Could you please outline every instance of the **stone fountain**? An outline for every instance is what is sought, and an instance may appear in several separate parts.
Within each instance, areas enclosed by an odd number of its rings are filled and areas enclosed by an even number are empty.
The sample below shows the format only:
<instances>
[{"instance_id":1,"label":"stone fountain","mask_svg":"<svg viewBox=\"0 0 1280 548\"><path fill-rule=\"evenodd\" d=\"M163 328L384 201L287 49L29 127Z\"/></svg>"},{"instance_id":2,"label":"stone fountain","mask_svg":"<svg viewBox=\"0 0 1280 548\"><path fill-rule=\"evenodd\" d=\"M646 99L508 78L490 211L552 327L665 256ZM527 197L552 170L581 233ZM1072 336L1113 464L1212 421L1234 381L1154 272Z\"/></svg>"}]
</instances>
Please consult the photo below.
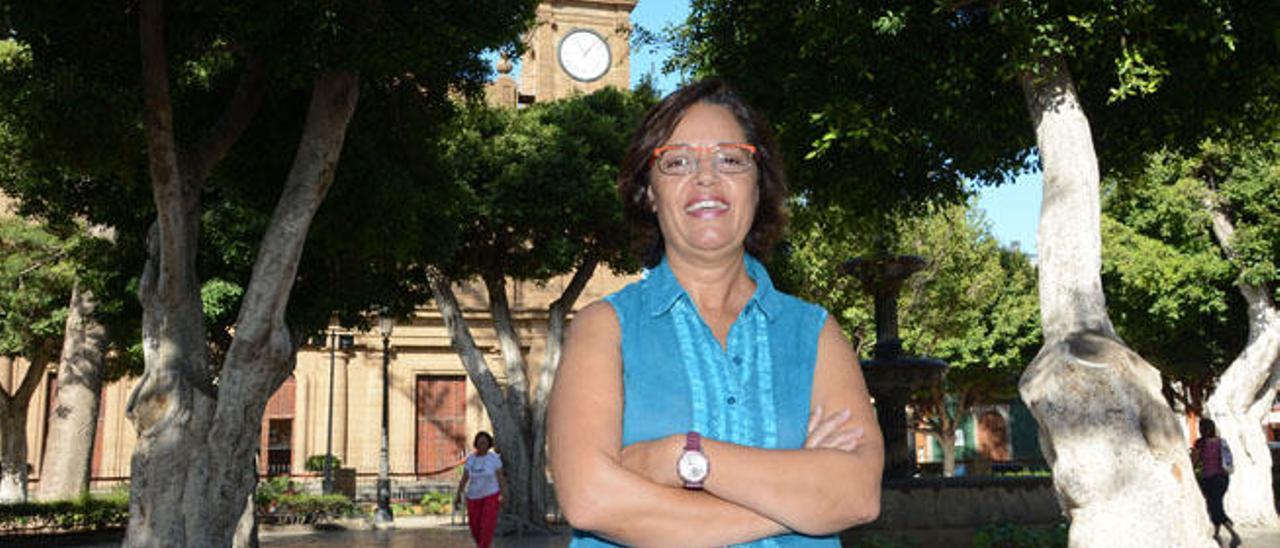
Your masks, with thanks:
<instances>
[{"instance_id":1,"label":"stone fountain","mask_svg":"<svg viewBox=\"0 0 1280 548\"><path fill-rule=\"evenodd\" d=\"M862 370L875 403L877 418L885 440L885 459L884 476L886 480L911 477L915 470L915 454L910 450L909 437L910 433L906 411L912 392L938 380L948 364L936 359L903 356L902 345L899 335L897 311L898 298L904 281L928 264L923 258L912 256L881 256L868 259L856 258L843 264L839 270L860 280L864 290L874 297L874 313L877 339L872 351L873 359L862 361Z\"/></svg>"},{"instance_id":2,"label":"stone fountain","mask_svg":"<svg viewBox=\"0 0 1280 548\"><path fill-rule=\"evenodd\" d=\"M877 412L877 419L885 439L885 462L879 518L873 522L848 530L841 534L844 545L859 545L874 539L894 545L941 546L970 545L977 529L995 523L1007 523L1038 530L1051 530L1059 526L1061 515L1050 477L915 477L915 454L910 449L906 408L914 391L938 381L947 364L939 360L904 356L898 331L897 302L903 282L927 264L921 257L884 255L857 258L842 265L839 270L858 279L865 291L874 297L877 341L872 350L872 358L861 363Z\"/></svg>"}]
</instances>

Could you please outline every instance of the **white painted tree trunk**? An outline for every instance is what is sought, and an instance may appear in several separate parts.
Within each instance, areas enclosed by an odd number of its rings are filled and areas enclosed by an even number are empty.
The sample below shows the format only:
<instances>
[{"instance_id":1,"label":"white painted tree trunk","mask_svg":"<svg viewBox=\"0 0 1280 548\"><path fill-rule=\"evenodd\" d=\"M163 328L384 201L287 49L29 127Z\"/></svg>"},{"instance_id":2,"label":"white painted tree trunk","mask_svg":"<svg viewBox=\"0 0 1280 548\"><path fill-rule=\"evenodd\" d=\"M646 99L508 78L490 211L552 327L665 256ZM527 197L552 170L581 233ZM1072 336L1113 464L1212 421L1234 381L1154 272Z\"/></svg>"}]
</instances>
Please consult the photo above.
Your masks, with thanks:
<instances>
[{"instance_id":1,"label":"white painted tree trunk","mask_svg":"<svg viewBox=\"0 0 1280 548\"><path fill-rule=\"evenodd\" d=\"M1272 483L1272 461L1262 423L1275 398L1277 377L1280 372L1280 314L1266 288L1242 283L1237 286L1248 304L1249 334L1245 348L1221 376L1205 407L1205 415L1214 420L1219 434L1231 447L1234 460L1234 468L1225 500L1226 514L1237 524L1264 527L1274 527L1280 525L1276 511ZM1211 191L1205 203L1212 216L1212 227L1216 241L1230 259L1238 258L1233 245L1234 226Z\"/></svg>"},{"instance_id":2,"label":"white painted tree trunk","mask_svg":"<svg viewBox=\"0 0 1280 548\"><path fill-rule=\"evenodd\" d=\"M450 280L436 269L429 269L427 279L437 308L441 314L455 350L459 355L469 378L477 390L494 428L495 445L504 462L504 474L507 478L508 488L502 517L507 523L502 527L533 528L545 529L544 519L537 518L545 514L545 507L532 498L528 487L531 474L528 424L521 424L506 391L511 389L500 384L476 344L450 285Z\"/></svg>"},{"instance_id":3,"label":"white painted tree trunk","mask_svg":"<svg viewBox=\"0 0 1280 548\"><path fill-rule=\"evenodd\" d=\"M97 302L93 294L78 285L72 291L57 376L56 404L48 420L48 432L37 496L41 500L73 499L88 493L102 382L107 342L106 329L94 318Z\"/></svg>"},{"instance_id":4,"label":"white painted tree trunk","mask_svg":"<svg viewBox=\"0 0 1280 548\"><path fill-rule=\"evenodd\" d=\"M195 264L201 190L208 173L248 124L261 96L259 67L249 63L239 89L216 126L222 129L183 155L177 149L167 77L160 0L143 0L140 5L145 126L157 219L150 232L148 258L138 293L143 306L144 375L130 398L127 414L140 434L133 458L129 524L124 547L227 546L252 544L253 539L235 537L256 482L253 458L257 455L262 415L269 397L292 371L297 350L285 321L285 312L309 226L331 183L345 133L358 98L358 77L350 72L322 71L316 79L300 144L257 255L237 319L235 336L220 371L209 364Z\"/></svg>"},{"instance_id":5,"label":"white painted tree trunk","mask_svg":"<svg viewBox=\"0 0 1280 548\"><path fill-rule=\"evenodd\" d=\"M0 410L0 504L6 504L26 502L27 498L28 466L27 458L28 454L25 429L28 405L9 405Z\"/></svg>"},{"instance_id":6,"label":"white painted tree trunk","mask_svg":"<svg viewBox=\"0 0 1280 548\"><path fill-rule=\"evenodd\" d=\"M47 368L48 356L38 350L30 359L30 364L20 379L11 379L7 386L0 384L0 504L26 502L28 497L27 484L29 475L26 430L29 403ZM0 365L7 368L12 366L13 358L0 359Z\"/></svg>"},{"instance_id":7,"label":"white painted tree trunk","mask_svg":"<svg viewBox=\"0 0 1280 548\"><path fill-rule=\"evenodd\" d=\"M427 279L454 346L494 425L495 443L504 461L504 470L508 483L508 501L504 502L503 529L545 531L549 488L546 477L545 434L545 419L548 396L558 363L568 314L594 272L598 262L588 257L581 265L560 297L550 305L545 355L532 400L528 396L527 371L522 370L529 361L522 355L513 357L509 352L520 353L519 341L513 328L505 293L505 283L501 276L490 276L485 280L495 327L502 344L509 383L504 387L498 382L487 361L477 347L451 288L449 279L436 269L429 269ZM512 368L521 368L517 374Z\"/></svg>"},{"instance_id":8,"label":"white painted tree trunk","mask_svg":"<svg viewBox=\"0 0 1280 548\"><path fill-rule=\"evenodd\" d=\"M1212 532L1177 419L1163 398L1158 371L1126 347L1115 334L1107 313L1100 277L1101 256L1099 174L1088 121L1080 105L1070 74L1061 57L1042 63L1040 73L1024 75L1023 90L1036 133L1044 180L1044 193L1037 245L1040 255L1039 287L1044 346L1022 376L1019 391L1039 424L1041 446L1053 472L1056 494L1070 522L1069 545L1074 548L1117 546L1165 548L1213 546Z\"/></svg>"},{"instance_id":9,"label":"white painted tree trunk","mask_svg":"<svg viewBox=\"0 0 1280 548\"><path fill-rule=\"evenodd\" d=\"M955 475L956 455L955 444L956 436L953 429L949 434L941 431L935 435L943 453L943 458L942 477L952 477Z\"/></svg>"}]
</instances>

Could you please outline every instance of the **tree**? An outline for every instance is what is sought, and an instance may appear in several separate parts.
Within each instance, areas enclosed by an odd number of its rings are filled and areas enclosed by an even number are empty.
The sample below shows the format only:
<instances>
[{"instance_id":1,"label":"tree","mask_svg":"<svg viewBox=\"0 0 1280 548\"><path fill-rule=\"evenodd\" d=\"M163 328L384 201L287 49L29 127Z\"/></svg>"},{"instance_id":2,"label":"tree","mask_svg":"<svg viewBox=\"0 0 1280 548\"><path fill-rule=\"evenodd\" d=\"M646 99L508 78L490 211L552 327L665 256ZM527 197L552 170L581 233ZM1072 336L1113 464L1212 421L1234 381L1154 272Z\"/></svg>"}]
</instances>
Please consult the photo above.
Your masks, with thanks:
<instances>
[{"instance_id":1,"label":"tree","mask_svg":"<svg viewBox=\"0 0 1280 548\"><path fill-rule=\"evenodd\" d=\"M146 370L130 401L129 414L141 435L132 466L131 517L126 546L229 545L242 518L253 519L245 510L255 481L252 465L262 413L269 396L292 370L295 349L316 319L292 315L289 304L309 226L332 181L342 145L362 88L417 90L441 96L452 88L475 93L486 71L478 53L485 48L511 47L532 16L533 2L487 3L462 10L411 5L377 6L344 3L320 6L219 3L163 7L159 1L143 1L135 11L117 13L100 6L13 6L9 17L17 37L30 48L40 82L68 95L76 91L56 84L82 82L115 84L144 98L141 112L129 105L117 113L119 133L98 136L118 145L146 143L146 177L156 217L147 234L147 259L139 285ZM301 112L301 131L284 170L239 183L257 185L256 198L273 211L258 233L261 243L247 247L253 265L235 309L235 331L219 334L229 341L224 355L210 354L199 278L199 236L208 211L201 207L206 198L217 204L220 191L236 191L216 170L270 99L309 94L311 102L293 103L272 112ZM122 61L119 52L131 50L141 37L141 57ZM141 82L127 80L141 72Z\"/></svg>"},{"instance_id":2,"label":"tree","mask_svg":"<svg viewBox=\"0 0 1280 548\"><path fill-rule=\"evenodd\" d=\"M901 334L905 355L939 358L950 365L939 383L922 389L913 403L915 428L937 437L944 451L944 474L950 476L954 468L955 430L966 421L974 404L1002 402L1012 397L1017 375L1033 354L1039 337L1034 286L1035 274L1025 254L1000 248L979 212L967 204L925 208L925 216L899 218L891 227L858 221L852 213L838 207L821 208L796 205L782 276L787 287L844 317L843 325L854 332L865 332L864 342L874 343L871 300L853 278L832 275L840 264L856 256L870 257L883 253L915 255L926 259L926 268L905 281L901 302Z\"/></svg>"},{"instance_id":3,"label":"tree","mask_svg":"<svg viewBox=\"0 0 1280 548\"><path fill-rule=\"evenodd\" d=\"M630 93L608 88L591 94L516 110L471 105L454 131L444 140L440 160L444 173L460 197L457 216L467 220L457 248L446 260L424 266L424 275L451 336L451 340L494 425L498 448L506 463L509 502L504 504L506 517L517 527L545 528L546 503L549 493L545 470L545 420L547 400L558 363L566 322L579 296L598 267L604 265L621 272L634 271L636 262L626 254L625 227L615 189L616 174L631 132L654 99L652 92ZM571 275L558 298L548 306L545 352L536 370L521 345L507 295L509 281L543 283L559 275ZM477 347L453 291L452 284L478 278L488 298L490 315L501 344L502 367L489 364ZM505 384L499 382L493 371L502 370Z\"/></svg>"},{"instance_id":4,"label":"tree","mask_svg":"<svg viewBox=\"0 0 1280 548\"><path fill-rule=\"evenodd\" d=\"M1108 316L1100 277L1099 160L1117 171L1129 168L1146 152L1167 146L1181 151L1221 131L1255 131L1268 120L1278 73L1272 37L1278 15L1266 2L1215 2L1194 7L1120 2L906 2L872 6L838 2L794 5L783 15L771 3L727 0L695 3L685 49L692 64L735 80L775 117L806 159L818 167L833 150L845 158L823 170L796 169L815 200L840 199L884 210L928 196L955 193L956 172L997 183L1028 158L1033 137L1045 183L1039 236L1041 324L1046 344L1022 377L1020 392L1041 425L1041 446L1054 469L1059 496L1071 521L1072 546L1110 545L1119 537L1154 546L1201 545L1211 536L1176 419L1161 396L1158 372L1118 340ZM871 197L858 187L859 165L883 172L878 180L897 180L897 186L870 183ZM901 167L913 159L926 167L922 172Z\"/></svg>"},{"instance_id":5,"label":"tree","mask_svg":"<svg viewBox=\"0 0 1280 548\"><path fill-rule=\"evenodd\" d=\"M57 390L53 395L55 405L48 416L47 433L40 470L38 499L62 501L88 495L100 404L102 384L140 371L142 365L136 307L126 301L128 282L133 279L117 261L132 254L120 252L111 230L100 227L85 227L79 223L71 225L72 239L80 244L74 247L75 280L66 309L66 320L56 374Z\"/></svg>"},{"instance_id":6,"label":"tree","mask_svg":"<svg viewBox=\"0 0 1280 548\"><path fill-rule=\"evenodd\" d=\"M1274 141L1259 143L1206 141L1196 153L1189 155L1160 152L1149 155L1145 171L1123 184L1114 184L1104 211L1115 218L1104 224L1110 235L1104 266L1114 280L1112 307L1118 310L1120 334L1170 376L1181 381L1186 390L1175 393L1191 411L1211 417L1220 424L1219 432L1238 455L1227 507L1235 522L1268 527L1276 522L1271 477L1271 457L1260 424L1275 398L1275 376L1280 368L1280 345L1276 345L1275 260L1280 232L1280 204L1275 200L1280 181L1275 175L1280 164L1280 150Z\"/></svg>"},{"instance_id":7,"label":"tree","mask_svg":"<svg viewBox=\"0 0 1280 548\"><path fill-rule=\"evenodd\" d=\"M29 404L37 387L56 358L66 316L65 303L76 279L69 249L71 242L60 239L37 225L14 217L0 214L0 300L0 358L3 369L15 373L0 389L0 503L26 502L28 470L26 428ZM26 368L20 368L19 359L26 362Z\"/></svg>"},{"instance_id":8,"label":"tree","mask_svg":"<svg viewBox=\"0 0 1280 548\"><path fill-rule=\"evenodd\" d=\"M118 245L110 245L111 230L104 227L87 227L83 212L75 206L59 210L48 205L65 199L73 188L83 187L84 170L56 159L58 147L45 147L45 141L51 139L45 119L24 120L22 113L33 113L32 101L50 101L50 90L27 86L31 61L30 50L12 40L0 41L0 102L0 189L23 198L14 211L75 245L69 247L77 279L70 298L62 350L58 360L56 406L50 415L44 460L40 465L39 499L71 499L87 492L93 441L97 423L99 390L104 377L109 380L141 367L137 331L137 308L129 306L129 276L122 273L140 267L139 253L130 252L139 241L127 238ZM107 338L108 325L116 333L115 341ZM107 355L116 356L109 368ZM120 150L121 157L128 157L131 152Z\"/></svg>"}]
</instances>

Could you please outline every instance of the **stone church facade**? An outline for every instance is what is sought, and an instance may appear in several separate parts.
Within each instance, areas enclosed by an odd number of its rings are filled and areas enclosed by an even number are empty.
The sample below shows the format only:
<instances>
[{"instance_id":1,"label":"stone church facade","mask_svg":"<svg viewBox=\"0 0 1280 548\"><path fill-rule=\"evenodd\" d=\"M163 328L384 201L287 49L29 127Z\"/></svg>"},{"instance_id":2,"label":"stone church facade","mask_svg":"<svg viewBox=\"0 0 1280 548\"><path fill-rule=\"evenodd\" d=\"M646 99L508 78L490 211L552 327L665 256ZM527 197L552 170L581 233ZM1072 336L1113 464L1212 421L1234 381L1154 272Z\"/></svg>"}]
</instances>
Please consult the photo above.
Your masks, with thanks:
<instances>
[{"instance_id":1,"label":"stone church facade","mask_svg":"<svg viewBox=\"0 0 1280 548\"><path fill-rule=\"evenodd\" d=\"M329 445L344 467L354 468L361 484L378 475L381 416L383 341L375 326L373 332L354 332L336 326L300 349L294 373L272 397L263 416L259 475L288 475L299 479L317 475L304 469L308 457L325 454ZM392 482L456 480L456 470L477 430L490 429L488 417L452 346L444 322L432 304L395 326L389 339L388 408L389 456ZM511 76L513 64L505 58L498 63L499 75L489 87L487 97L490 104L513 107L562 98L611 86L627 90L630 80L629 54L630 16L636 0L544 1L537 9L537 25L525 36L527 51L519 61L521 75ZM128 481L136 434L124 411L137 379L124 379L103 387L91 474L95 490ZM529 283L509 284L509 299L515 325L531 364L540 363L547 326L547 308L570 280L565 276L541 285ZM501 357L482 284L462 284L454 288L478 346L499 375ZM30 404L27 433L32 482L38 482L47 433L47 419L56 395L56 377L51 371L42 382ZM577 302L578 309L621 287L634 278L615 276L603 264ZM10 388L26 369L23 363L0 369L0 385Z\"/></svg>"}]
</instances>

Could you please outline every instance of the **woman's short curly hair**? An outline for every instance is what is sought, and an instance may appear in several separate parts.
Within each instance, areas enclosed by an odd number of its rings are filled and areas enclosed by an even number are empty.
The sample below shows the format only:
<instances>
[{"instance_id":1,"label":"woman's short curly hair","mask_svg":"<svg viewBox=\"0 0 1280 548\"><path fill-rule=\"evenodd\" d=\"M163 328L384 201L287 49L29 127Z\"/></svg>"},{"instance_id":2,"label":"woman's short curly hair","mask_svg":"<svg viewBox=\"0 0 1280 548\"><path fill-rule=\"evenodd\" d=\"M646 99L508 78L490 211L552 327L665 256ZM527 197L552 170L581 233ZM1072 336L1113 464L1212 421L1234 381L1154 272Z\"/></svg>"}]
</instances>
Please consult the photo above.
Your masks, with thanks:
<instances>
[{"instance_id":1,"label":"woman's short curly hair","mask_svg":"<svg viewBox=\"0 0 1280 548\"><path fill-rule=\"evenodd\" d=\"M782 160L774 134L766 122L724 81L712 78L687 84L666 97L649 111L633 136L619 171L618 186L624 209L624 215L631 229L634 249L646 268L656 266L663 257L665 243L647 191L651 182L652 150L666 143L689 108L698 103L714 104L728 109L737 120L749 142L757 147L759 201L752 224L745 241L746 251L762 262L767 261L786 224L785 204L787 189Z\"/></svg>"}]
</instances>

